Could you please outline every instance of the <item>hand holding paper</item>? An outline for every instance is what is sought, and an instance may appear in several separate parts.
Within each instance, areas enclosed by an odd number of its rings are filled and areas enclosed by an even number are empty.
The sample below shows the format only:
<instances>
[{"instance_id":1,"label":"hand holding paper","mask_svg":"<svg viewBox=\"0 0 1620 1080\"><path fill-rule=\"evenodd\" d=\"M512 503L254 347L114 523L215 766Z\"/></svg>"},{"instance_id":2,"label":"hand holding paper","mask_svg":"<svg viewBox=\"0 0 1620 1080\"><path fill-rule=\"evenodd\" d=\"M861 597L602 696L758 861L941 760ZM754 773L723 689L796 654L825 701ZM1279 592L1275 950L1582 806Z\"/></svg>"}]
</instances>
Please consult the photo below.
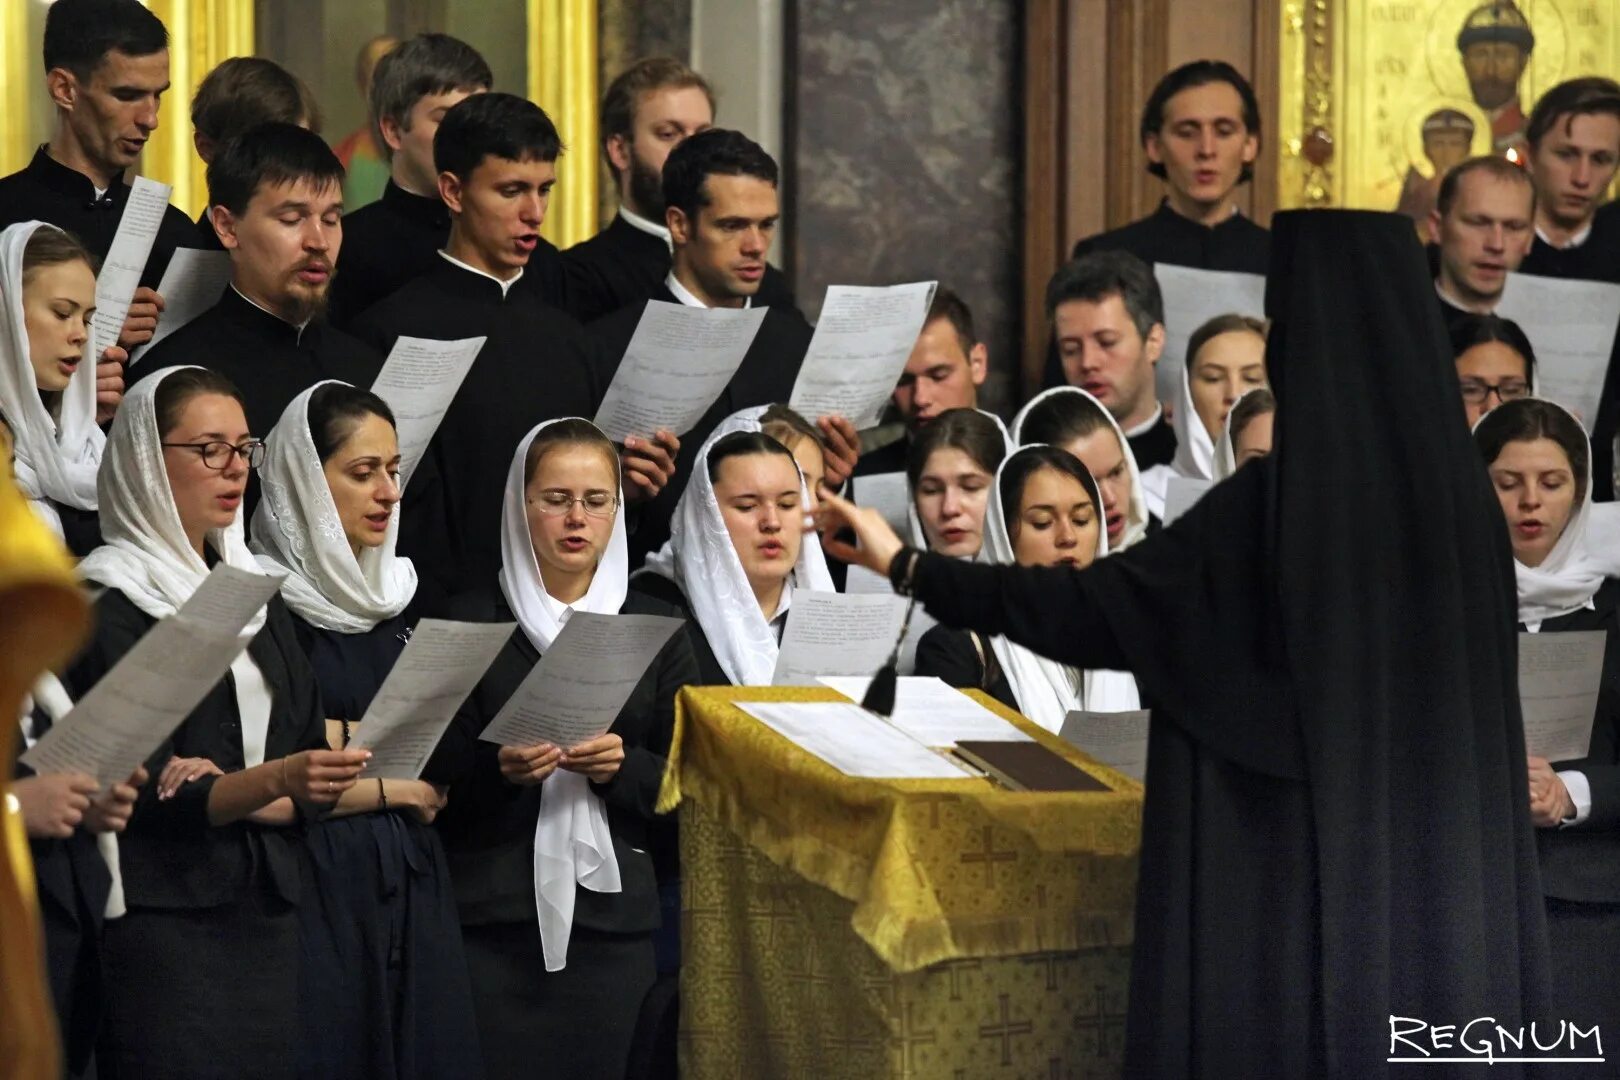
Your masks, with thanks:
<instances>
[{"instance_id":1,"label":"hand holding paper","mask_svg":"<svg viewBox=\"0 0 1620 1080\"><path fill-rule=\"evenodd\" d=\"M88 347L91 360L99 359L108 347L119 342L151 250L167 208L171 187L143 176L135 179L113 240L96 279L96 310L93 317ZM155 294L146 298L146 303L155 303ZM156 310L150 313L155 328Z\"/></svg>"},{"instance_id":2,"label":"hand holding paper","mask_svg":"<svg viewBox=\"0 0 1620 1080\"><path fill-rule=\"evenodd\" d=\"M788 405L806 417L842 416L860 430L877 423L921 331L938 283L921 282L883 287L830 286Z\"/></svg>"}]
</instances>

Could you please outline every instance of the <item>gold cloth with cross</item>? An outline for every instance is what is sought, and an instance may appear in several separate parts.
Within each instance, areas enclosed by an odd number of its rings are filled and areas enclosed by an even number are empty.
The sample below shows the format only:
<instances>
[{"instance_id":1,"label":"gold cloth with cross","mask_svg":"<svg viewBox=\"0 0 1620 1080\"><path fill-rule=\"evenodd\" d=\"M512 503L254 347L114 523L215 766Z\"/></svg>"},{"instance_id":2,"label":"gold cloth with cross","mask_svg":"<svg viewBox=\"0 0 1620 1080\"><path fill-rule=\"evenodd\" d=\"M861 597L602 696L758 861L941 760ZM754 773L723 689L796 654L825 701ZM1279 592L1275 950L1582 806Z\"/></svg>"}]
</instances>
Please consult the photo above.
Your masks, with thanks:
<instances>
[{"instance_id":1,"label":"gold cloth with cross","mask_svg":"<svg viewBox=\"0 0 1620 1080\"><path fill-rule=\"evenodd\" d=\"M739 710L735 701L842 701L832 690L804 688L686 688L678 699L676 729L659 809L680 808L683 903L681 1017L681 1075L705 1080L736 1077L1116 1077L1120 1074L1134 893L1140 837L1141 787L982 695L972 696L1108 785L1107 792L1012 793L981 779L879 781L846 776Z\"/></svg>"}]
</instances>

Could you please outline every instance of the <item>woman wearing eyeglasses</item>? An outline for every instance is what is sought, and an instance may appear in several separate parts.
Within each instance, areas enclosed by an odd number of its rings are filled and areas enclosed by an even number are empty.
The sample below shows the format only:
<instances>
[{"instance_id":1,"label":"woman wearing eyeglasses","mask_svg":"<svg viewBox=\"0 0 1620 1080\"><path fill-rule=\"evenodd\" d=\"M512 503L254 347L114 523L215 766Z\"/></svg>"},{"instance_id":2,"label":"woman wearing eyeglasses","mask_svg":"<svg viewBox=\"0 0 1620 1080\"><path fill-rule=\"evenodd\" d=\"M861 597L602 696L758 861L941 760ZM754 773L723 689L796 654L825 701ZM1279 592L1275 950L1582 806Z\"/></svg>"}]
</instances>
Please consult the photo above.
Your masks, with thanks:
<instances>
[{"instance_id":1,"label":"woman wearing eyeglasses","mask_svg":"<svg viewBox=\"0 0 1620 1080\"><path fill-rule=\"evenodd\" d=\"M107 923L103 950L106 1015L100 1072L119 1076L294 1076L300 881L309 871L298 824L329 809L356 782L365 754L328 749L316 685L282 600L274 596L242 631L249 644L221 680L147 762L150 774L120 846L126 914ZM249 471L263 459L264 446L249 433L238 391L221 375L198 368L174 368L154 374L127 394L113 424L96 486L105 541L79 565L84 578L101 585L94 639L65 679L75 698L90 689L154 624L183 605L218 562L258 573L259 567L243 542L240 509Z\"/></svg>"},{"instance_id":2,"label":"woman wearing eyeglasses","mask_svg":"<svg viewBox=\"0 0 1620 1080\"><path fill-rule=\"evenodd\" d=\"M1527 397L1533 393L1535 364L1533 349L1527 337L1515 322L1493 315L1469 313L1458 317L1448 327L1468 425L1471 430L1480 418L1506 402Z\"/></svg>"},{"instance_id":3,"label":"woman wearing eyeglasses","mask_svg":"<svg viewBox=\"0 0 1620 1080\"><path fill-rule=\"evenodd\" d=\"M430 824L445 802L446 788L423 780L367 778L345 793L328 817L307 830L314 886L300 905L302 952L299 998L302 1020L299 1075L327 1080L481 1077L468 979L444 848ZM415 620L416 573L411 561L395 556L400 496L400 455L394 418L386 402L370 392L329 380L298 394L268 437L251 544L265 570L285 575L280 591L318 684L330 747L347 748L387 675L404 650Z\"/></svg>"},{"instance_id":4,"label":"woman wearing eyeglasses","mask_svg":"<svg viewBox=\"0 0 1620 1080\"><path fill-rule=\"evenodd\" d=\"M628 553L617 452L603 433L584 419L572 418L539 424L518 446L509 469L502 511L502 567L489 592L457 600L453 617L478 621L516 621L518 628L462 708L429 764L430 773L447 779L455 796L437 822L449 854L485 1068L491 1080L535 1076L541 1060L548 1075L619 1080L624 1074L637 1014L654 979L653 932L661 923L649 831L673 728L675 692L699 677L685 633L676 633L645 673L607 734L574 746L497 747L478 738L576 612L679 615L671 606L628 592Z\"/></svg>"}]
</instances>

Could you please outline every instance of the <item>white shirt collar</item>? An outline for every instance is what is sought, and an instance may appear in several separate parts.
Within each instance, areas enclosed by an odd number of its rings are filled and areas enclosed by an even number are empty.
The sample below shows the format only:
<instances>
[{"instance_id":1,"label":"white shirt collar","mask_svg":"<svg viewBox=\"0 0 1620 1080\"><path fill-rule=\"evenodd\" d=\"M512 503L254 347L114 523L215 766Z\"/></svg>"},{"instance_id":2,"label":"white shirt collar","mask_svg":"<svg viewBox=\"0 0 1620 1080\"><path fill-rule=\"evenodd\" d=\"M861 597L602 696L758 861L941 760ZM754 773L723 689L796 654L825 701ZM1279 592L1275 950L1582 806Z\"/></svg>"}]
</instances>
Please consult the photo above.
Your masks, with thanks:
<instances>
[{"instance_id":1,"label":"white shirt collar","mask_svg":"<svg viewBox=\"0 0 1620 1080\"><path fill-rule=\"evenodd\" d=\"M666 277L665 282L666 288L674 295L678 302L685 306L700 308L708 308L709 306L699 299L680 283L672 269ZM745 299L744 308L750 308L753 300L749 297Z\"/></svg>"},{"instance_id":2,"label":"white shirt collar","mask_svg":"<svg viewBox=\"0 0 1620 1080\"><path fill-rule=\"evenodd\" d=\"M641 216L621 205L618 211L618 216L627 224L638 230L661 239L672 248L672 239L669 229L663 225Z\"/></svg>"},{"instance_id":3,"label":"white shirt collar","mask_svg":"<svg viewBox=\"0 0 1620 1080\"><path fill-rule=\"evenodd\" d=\"M281 321L286 322L283 318L244 293L232 283L231 287L234 292L249 304ZM301 343L302 334L312 319L306 319L295 327L298 332L297 340Z\"/></svg>"},{"instance_id":4,"label":"white shirt collar","mask_svg":"<svg viewBox=\"0 0 1620 1080\"><path fill-rule=\"evenodd\" d=\"M1437 276L1434 281L1436 292L1440 299L1451 306L1467 312L1473 312L1472 308L1460 302L1447 293L1441 284ZM1484 314L1494 314L1494 304L1491 310Z\"/></svg>"},{"instance_id":5,"label":"white shirt collar","mask_svg":"<svg viewBox=\"0 0 1620 1080\"><path fill-rule=\"evenodd\" d=\"M452 256L447 251L441 250L437 254L452 264L462 269L477 275L482 276L498 284L501 288L503 299L507 296L511 287L522 278L524 271L522 267L511 279L503 280L481 269L475 267Z\"/></svg>"},{"instance_id":6,"label":"white shirt collar","mask_svg":"<svg viewBox=\"0 0 1620 1080\"><path fill-rule=\"evenodd\" d=\"M784 583L776 611L769 621L769 625L780 644L785 627L793 591L791 580Z\"/></svg>"},{"instance_id":7,"label":"white shirt collar","mask_svg":"<svg viewBox=\"0 0 1620 1080\"><path fill-rule=\"evenodd\" d=\"M1544 624L1542 620L1528 621L1523 624L1527 632L1532 633L1541 633ZM1582 606L1583 610L1596 611L1594 598L1589 598Z\"/></svg>"},{"instance_id":8,"label":"white shirt collar","mask_svg":"<svg viewBox=\"0 0 1620 1080\"><path fill-rule=\"evenodd\" d=\"M1127 439L1136 437L1149 431L1159 422L1163 415L1163 409L1162 404L1156 404L1154 412L1148 420L1131 428L1125 429L1124 433Z\"/></svg>"},{"instance_id":9,"label":"white shirt collar","mask_svg":"<svg viewBox=\"0 0 1620 1080\"><path fill-rule=\"evenodd\" d=\"M1589 221L1585 227L1572 235L1568 241L1562 244L1554 242L1542 229L1538 224L1535 229L1536 237L1549 246L1557 250L1570 250L1583 246L1590 237L1593 229L1593 221Z\"/></svg>"}]
</instances>

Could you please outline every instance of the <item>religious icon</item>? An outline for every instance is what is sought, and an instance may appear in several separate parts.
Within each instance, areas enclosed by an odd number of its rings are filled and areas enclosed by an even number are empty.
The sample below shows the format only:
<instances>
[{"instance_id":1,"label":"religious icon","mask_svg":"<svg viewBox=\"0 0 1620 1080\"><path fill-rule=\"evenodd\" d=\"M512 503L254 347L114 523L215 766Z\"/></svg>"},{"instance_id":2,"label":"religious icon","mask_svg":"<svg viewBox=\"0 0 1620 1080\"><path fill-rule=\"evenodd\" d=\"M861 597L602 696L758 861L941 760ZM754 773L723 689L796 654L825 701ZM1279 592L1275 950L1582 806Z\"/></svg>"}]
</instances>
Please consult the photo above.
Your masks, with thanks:
<instances>
[{"instance_id":1,"label":"religious icon","mask_svg":"<svg viewBox=\"0 0 1620 1080\"><path fill-rule=\"evenodd\" d=\"M1527 158L1525 127L1536 97L1562 80L1585 75L1611 75L1620 68L1620 4L1612 0L1282 0L1277 206L1339 206L1400 211L1420 220L1432 205L1445 170L1470 155L1497 153L1523 163ZM1307 152L1318 145L1332 148L1327 154Z\"/></svg>"}]
</instances>

